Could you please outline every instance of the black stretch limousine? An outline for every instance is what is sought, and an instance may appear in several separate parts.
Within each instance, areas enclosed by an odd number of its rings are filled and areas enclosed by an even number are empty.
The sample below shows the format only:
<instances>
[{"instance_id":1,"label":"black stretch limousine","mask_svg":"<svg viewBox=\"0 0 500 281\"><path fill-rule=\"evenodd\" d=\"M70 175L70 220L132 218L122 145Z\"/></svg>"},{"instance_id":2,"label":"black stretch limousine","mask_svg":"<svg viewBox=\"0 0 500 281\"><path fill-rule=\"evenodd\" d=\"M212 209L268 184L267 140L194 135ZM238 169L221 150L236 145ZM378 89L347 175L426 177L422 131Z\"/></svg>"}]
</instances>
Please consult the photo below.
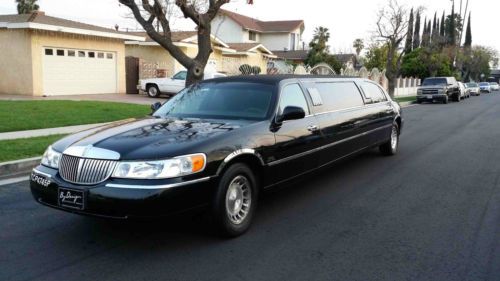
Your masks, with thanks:
<instances>
[{"instance_id":1,"label":"black stretch limousine","mask_svg":"<svg viewBox=\"0 0 500 281\"><path fill-rule=\"evenodd\" d=\"M160 216L199 207L208 206L222 232L230 236L240 235L249 228L255 209L259 192L290 180L338 160L370 148L379 147L383 155L392 155L396 153L403 122L400 108L379 85L368 80L357 78L314 76L253 76L249 77L232 77L203 81L184 90L163 105L155 104L152 116L141 119L127 120L68 136L50 146L46 151L40 165L33 170L31 177L31 191L36 201L47 206L80 214L112 218L123 218Z\"/></svg>"}]
</instances>

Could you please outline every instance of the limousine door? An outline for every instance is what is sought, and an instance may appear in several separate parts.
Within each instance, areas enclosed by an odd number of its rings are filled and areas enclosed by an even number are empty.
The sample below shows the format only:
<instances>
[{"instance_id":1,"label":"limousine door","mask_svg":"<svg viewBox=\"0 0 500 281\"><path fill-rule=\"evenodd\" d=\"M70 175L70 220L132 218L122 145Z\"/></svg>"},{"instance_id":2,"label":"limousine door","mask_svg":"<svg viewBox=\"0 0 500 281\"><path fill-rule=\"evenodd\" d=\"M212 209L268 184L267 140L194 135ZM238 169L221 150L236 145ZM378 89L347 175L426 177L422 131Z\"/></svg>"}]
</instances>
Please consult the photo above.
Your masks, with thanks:
<instances>
[{"instance_id":1,"label":"limousine door","mask_svg":"<svg viewBox=\"0 0 500 281\"><path fill-rule=\"evenodd\" d=\"M360 92L356 85L353 81L345 80L336 81L318 82L307 85L309 93L313 101L313 105L314 111L317 116L324 138L320 159L321 165L325 165L345 156L353 153L363 148L364 146L360 124L366 121L366 116L363 110L364 103Z\"/></svg>"},{"instance_id":2,"label":"limousine door","mask_svg":"<svg viewBox=\"0 0 500 281\"><path fill-rule=\"evenodd\" d=\"M366 111L369 117L368 122L363 123L363 130L370 133L366 135L367 145L380 143L388 140L392 129L392 125L395 113L390 101L389 101L380 87L373 83L369 82L362 82L361 87L363 90L364 94L368 99L369 103L366 107Z\"/></svg>"},{"instance_id":3,"label":"limousine door","mask_svg":"<svg viewBox=\"0 0 500 281\"><path fill-rule=\"evenodd\" d=\"M299 84L289 84L284 86L281 92L278 114L287 106L297 106L303 108L307 116L302 119L285 121L273 128L275 136L276 142L273 152L273 159L269 163L269 172L266 178L271 182L275 183L295 177L317 167L318 161L318 153L316 150L321 144L323 138L316 117L310 114L310 108Z\"/></svg>"}]
</instances>

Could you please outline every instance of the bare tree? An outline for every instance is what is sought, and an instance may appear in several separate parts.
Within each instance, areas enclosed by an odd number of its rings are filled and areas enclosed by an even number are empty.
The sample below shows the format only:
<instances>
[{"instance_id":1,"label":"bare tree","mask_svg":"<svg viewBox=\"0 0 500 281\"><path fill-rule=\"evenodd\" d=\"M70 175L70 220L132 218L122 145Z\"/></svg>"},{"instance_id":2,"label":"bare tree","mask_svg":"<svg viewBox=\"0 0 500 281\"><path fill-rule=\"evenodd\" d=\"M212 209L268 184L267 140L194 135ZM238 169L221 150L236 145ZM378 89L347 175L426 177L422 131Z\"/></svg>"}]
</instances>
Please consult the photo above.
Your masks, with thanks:
<instances>
[{"instance_id":1,"label":"bare tree","mask_svg":"<svg viewBox=\"0 0 500 281\"><path fill-rule=\"evenodd\" d=\"M386 74L389 81L389 90L391 97L394 94L395 80L400 73L401 61L404 54L401 50L401 46L407 35L408 21L408 12L406 8L396 0L388 0L388 4L378 12L376 37L377 37L379 41L383 41L388 46L388 50L386 68Z\"/></svg>"},{"instance_id":2,"label":"bare tree","mask_svg":"<svg viewBox=\"0 0 500 281\"><path fill-rule=\"evenodd\" d=\"M211 22L220 10L221 6L231 1L229 0L176 0L175 4L180 10L185 18L192 20L197 25L198 49L198 54L192 59L173 43L171 36L171 24L168 18L164 7L167 0L119 0L120 3L130 8L135 18L147 33L151 39L157 42L165 49L181 64L186 68L188 72L186 82L186 87L203 79L204 71L210 55L213 51L211 41ZM159 21L162 32L159 32L154 25L155 20Z\"/></svg>"}]
</instances>

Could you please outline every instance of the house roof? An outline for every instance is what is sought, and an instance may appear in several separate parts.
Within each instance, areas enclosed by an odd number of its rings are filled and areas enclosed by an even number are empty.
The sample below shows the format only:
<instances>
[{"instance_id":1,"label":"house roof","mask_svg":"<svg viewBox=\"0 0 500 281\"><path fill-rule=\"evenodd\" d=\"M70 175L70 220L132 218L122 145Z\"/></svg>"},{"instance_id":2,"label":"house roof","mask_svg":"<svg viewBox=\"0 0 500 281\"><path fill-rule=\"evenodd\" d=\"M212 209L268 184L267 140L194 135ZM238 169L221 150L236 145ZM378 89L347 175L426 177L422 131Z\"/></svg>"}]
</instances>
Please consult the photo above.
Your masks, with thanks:
<instances>
[{"instance_id":1,"label":"house roof","mask_svg":"<svg viewBox=\"0 0 500 281\"><path fill-rule=\"evenodd\" d=\"M198 39L197 31L172 31L171 34L172 42L177 43L184 43L195 44ZM133 44L152 45L158 45L158 43L151 38L149 36L146 32L130 32L128 33L145 38L145 42L139 42L134 40L130 40L125 43L133 46ZM227 44L220 39L213 35L211 35L212 40L223 48L230 48Z\"/></svg>"},{"instance_id":2,"label":"house roof","mask_svg":"<svg viewBox=\"0 0 500 281\"><path fill-rule=\"evenodd\" d=\"M356 60L356 55L354 54L334 54L335 57L340 63L344 64L352 60L355 64Z\"/></svg>"},{"instance_id":3,"label":"house roof","mask_svg":"<svg viewBox=\"0 0 500 281\"><path fill-rule=\"evenodd\" d=\"M285 51L281 50L279 51L273 50L272 52L279 58L289 60L304 60L307 58L308 52L307 50L299 50Z\"/></svg>"},{"instance_id":4,"label":"house roof","mask_svg":"<svg viewBox=\"0 0 500 281\"><path fill-rule=\"evenodd\" d=\"M144 38L137 37L125 32L120 32L113 29L83 23L55 17L45 15L45 13L40 11L36 11L29 14L0 15L0 28L15 29L35 29L78 34L123 39L143 40Z\"/></svg>"},{"instance_id":5,"label":"house roof","mask_svg":"<svg viewBox=\"0 0 500 281\"><path fill-rule=\"evenodd\" d=\"M273 21L263 21L246 16L233 12L226 10L221 9L220 14L226 16L230 18L241 26L245 29L251 30L263 33L276 32L291 32L298 28L304 28L304 20Z\"/></svg>"},{"instance_id":6,"label":"house roof","mask_svg":"<svg viewBox=\"0 0 500 281\"><path fill-rule=\"evenodd\" d=\"M274 54L263 45L259 43L228 43L229 48L235 50L237 55L237 53L240 53L251 52L257 50L259 50L264 53L269 55L273 55Z\"/></svg>"}]
</instances>

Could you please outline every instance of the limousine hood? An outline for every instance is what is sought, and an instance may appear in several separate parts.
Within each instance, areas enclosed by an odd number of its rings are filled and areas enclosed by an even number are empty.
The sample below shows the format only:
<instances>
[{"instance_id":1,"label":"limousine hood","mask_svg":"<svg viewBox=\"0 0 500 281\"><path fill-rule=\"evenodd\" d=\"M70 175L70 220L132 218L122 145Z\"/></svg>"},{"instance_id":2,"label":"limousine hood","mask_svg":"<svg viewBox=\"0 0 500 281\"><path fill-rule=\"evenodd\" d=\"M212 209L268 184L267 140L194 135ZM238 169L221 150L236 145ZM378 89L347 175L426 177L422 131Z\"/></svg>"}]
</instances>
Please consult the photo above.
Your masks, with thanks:
<instances>
[{"instance_id":1,"label":"limousine hood","mask_svg":"<svg viewBox=\"0 0 500 281\"><path fill-rule=\"evenodd\" d=\"M204 152L202 151L194 151L204 142L219 135L230 132L250 123L249 121L233 121L211 120L211 121L195 119L164 119L152 118L126 120L112 123L108 125L85 131L67 137L54 144L53 147L56 151L63 152L70 147L80 146L84 147L91 146L113 151L119 153L121 160L128 160L159 159L171 157L186 153Z\"/></svg>"}]
</instances>

